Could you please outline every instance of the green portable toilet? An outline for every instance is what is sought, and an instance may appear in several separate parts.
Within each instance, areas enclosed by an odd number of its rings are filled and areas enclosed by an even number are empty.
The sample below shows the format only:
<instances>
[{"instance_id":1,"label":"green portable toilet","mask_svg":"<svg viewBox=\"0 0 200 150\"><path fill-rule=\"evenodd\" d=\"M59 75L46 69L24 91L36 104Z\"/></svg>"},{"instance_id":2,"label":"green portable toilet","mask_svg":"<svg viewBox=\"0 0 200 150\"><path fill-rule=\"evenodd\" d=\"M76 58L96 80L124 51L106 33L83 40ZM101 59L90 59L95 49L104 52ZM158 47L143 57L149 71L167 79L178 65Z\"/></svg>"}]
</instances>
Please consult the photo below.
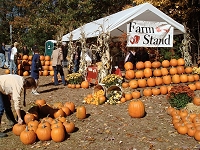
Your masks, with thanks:
<instances>
[{"instance_id":1,"label":"green portable toilet","mask_svg":"<svg viewBox=\"0 0 200 150\"><path fill-rule=\"evenodd\" d=\"M45 43L45 55L51 56L52 55L52 51L55 49L57 41L55 40L47 40Z\"/></svg>"}]
</instances>

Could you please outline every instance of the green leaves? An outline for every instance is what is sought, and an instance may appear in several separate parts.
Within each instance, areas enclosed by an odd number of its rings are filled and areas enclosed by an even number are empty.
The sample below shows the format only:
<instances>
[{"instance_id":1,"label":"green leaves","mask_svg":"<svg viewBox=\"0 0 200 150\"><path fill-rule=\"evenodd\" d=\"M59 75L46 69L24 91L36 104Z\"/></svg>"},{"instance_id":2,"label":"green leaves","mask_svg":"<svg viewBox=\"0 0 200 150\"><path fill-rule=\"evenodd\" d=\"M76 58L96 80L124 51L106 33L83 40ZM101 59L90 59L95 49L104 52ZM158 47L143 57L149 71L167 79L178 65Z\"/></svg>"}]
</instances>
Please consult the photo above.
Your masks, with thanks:
<instances>
[{"instance_id":1,"label":"green leaves","mask_svg":"<svg viewBox=\"0 0 200 150\"><path fill-rule=\"evenodd\" d=\"M175 94L173 93L170 97L169 102L171 106L177 109L181 109L185 107L188 103L192 101L192 98L188 96L188 94L187 93L183 93Z\"/></svg>"}]
</instances>

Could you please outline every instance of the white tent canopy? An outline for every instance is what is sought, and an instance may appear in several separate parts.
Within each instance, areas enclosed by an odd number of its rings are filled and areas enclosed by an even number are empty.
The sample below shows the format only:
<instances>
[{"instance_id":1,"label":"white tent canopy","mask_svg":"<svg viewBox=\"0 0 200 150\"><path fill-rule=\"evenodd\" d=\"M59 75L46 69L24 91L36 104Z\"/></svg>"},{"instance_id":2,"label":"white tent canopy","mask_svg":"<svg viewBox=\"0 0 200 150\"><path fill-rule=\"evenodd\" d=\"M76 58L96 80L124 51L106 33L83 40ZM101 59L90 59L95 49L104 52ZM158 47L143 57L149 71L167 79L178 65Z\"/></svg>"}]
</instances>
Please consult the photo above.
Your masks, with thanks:
<instances>
[{"instance_id":1,"label":"white tent canopy","mask_svg":"<svg viewBox=\"0 0 200 150\"><path fill-rule=\"evenodd\" d=\"M152 5L148 3L144 3L144 4L139 5L119 12L103 18L94 21L86 24L65 35L62 37L62 41L69 41L70 35L72 35L72 40L77 40L82 38L81 34L84 33L85 38L98 37L101 33L105 33L110 32L111 37L117 37L121 36L123 32L126 33L127 27L127 23L131 22L133 20L152 21L161 22L165 22L173 26L174 28L174 35L181 34L185 33L185 29L184 26L174 20L158 9Z\"/></svg>"}]
</instances>

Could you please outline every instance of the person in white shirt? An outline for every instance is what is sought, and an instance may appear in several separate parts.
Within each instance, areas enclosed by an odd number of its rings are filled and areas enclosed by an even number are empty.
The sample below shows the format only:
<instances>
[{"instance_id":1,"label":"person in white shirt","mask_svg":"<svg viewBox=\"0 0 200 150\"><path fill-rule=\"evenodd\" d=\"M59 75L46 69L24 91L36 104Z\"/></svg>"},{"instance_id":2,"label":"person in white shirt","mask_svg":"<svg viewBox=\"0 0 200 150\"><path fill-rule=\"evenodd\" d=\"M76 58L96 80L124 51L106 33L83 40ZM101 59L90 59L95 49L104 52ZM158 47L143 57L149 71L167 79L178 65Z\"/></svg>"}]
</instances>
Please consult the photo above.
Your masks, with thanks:
<instances>
[{"instance_id":1,"label":"person in white shirt","mask_svg":"<svg viewBox=\"0 0 200 150\"><path fill-rule=\"evenodd\" d=\"M16 63L17 59L16 61L17 57L16 59L17 55L17 48L19 44L16 42L15 41L13 48L11 49L10 58L10 74L17 74L17 67Z\"/></svg>"},{"instance_id":2,"label":"person in white shirt","mask_svg":"<svg viewBox=\"0 0 200 150\"><path fill-rule=\"evenodd\" d=\"M7 119L10 121L14 121L16 122L11 109L11 104L10 100L12 99L13 100L14 108L16 112L18 119L18 124L22 124L23 122L23 120L21 116L21 95L23 90L24 92L24 99L23 104L25 107L25 101L26 89L30 89L32 88L36 89L37 86L35 81L34 78L30 77L24 78L21 76L12 74L9 74L5 75L0 75L0 123L1 125L1 121L4 111L5 111ZM5 137L8 135L0 131L0 138Z\"/></svg>"}]
</instances>

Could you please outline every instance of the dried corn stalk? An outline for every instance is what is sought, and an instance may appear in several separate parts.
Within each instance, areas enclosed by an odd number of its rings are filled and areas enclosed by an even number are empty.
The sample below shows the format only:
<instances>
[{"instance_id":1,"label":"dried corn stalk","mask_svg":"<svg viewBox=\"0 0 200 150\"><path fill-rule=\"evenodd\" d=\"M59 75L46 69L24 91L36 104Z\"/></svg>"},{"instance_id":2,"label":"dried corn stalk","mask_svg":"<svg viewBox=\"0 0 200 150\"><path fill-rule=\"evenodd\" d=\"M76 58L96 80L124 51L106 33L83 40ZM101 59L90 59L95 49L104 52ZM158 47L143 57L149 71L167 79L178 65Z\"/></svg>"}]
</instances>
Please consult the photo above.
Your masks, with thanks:
<instances>
[{"instance_id":1,"label":"dried corn stalk","mask_svg":"<svg viewBox=\"0 0 200 150\"><path fill-rule=\"evenodd\" d=\"M190 54L191 50L191 44L190 46L191 42L191 38L189 33L187 31L184 35L184 39L182 41L182 46L180 48L183 59L184 57L185 62L185 66L191 66L192 64L192 58Z\"/></svg>"},{"instance_id":2,"label":"dried corn stalk","mask_svg":"<svg viewBox=\"0 0 200 150\"><path fill-rule=\"evenodd\" d=\"M79 73L81 73L83 77L86 77L87 73L87 62L85 57L86 51L87 53L86 40L85 35L82 29L81 35L82 37L79 41L81 44L81 52L82 54L81 55L79 69Z\"/></svg>"},{"instance_id":3,"label":"dried corn stalk","mask_svg":"<svg viewBox=\"0 0 200 150\"><path fill-rule=\"evenodd\" d=\"M109 41L110 43L110 33L102 33L98 36L97 40L97 44L99 45L97 50L100 50L99 53L101 57L101 62L99 66L98 67L98 82L100 83L106 75L107 76L110 72L111 74L111 69L112 69L111 65L112 59L110 56Z\"/></svg>"},{"instance_id":4,"label":"dried corn stalk","mask_svg":"<svg viewBox=\"0 0 200 150\"><path fill-rule=\"evenodd\" d=\"M73 60L73 56L75 52L76 48L74 45L73 40L72 42L73 36L71 33L69 40L68 47L67 61L68 59L68 65L67 69L68 67L68 72L72 72L72 70L70 69L72 69L74 65Z\"/></svg>"}]
</instances>

